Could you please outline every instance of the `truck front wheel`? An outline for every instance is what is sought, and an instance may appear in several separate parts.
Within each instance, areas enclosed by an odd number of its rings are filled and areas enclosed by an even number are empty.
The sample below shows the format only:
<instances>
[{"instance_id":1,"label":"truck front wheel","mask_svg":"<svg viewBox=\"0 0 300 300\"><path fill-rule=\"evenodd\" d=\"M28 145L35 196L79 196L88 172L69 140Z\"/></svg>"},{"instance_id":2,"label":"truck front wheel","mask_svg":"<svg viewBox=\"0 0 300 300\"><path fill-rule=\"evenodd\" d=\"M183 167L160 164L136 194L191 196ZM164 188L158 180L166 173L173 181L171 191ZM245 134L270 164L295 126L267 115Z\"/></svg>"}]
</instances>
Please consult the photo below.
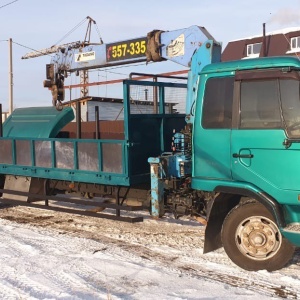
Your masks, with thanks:
<instances>
[{"instance_id":1,"label":"truck front wheel","mask_svg":"<svg viewBox=\"0 0 300 300\"><path fill-rule=\"evenodd\" d=\"M290 242L281 235L280 231L274 221L272 214L261 204L257 202L248 202L243 204L238 205L229 212L224 221L222 229L222 241L225 251L231 260L237 265L245 270L254 271L265 269L269 271L277 270L285 266L292 257L294 252L295 248Z\"/></svg>"}]
</instances>

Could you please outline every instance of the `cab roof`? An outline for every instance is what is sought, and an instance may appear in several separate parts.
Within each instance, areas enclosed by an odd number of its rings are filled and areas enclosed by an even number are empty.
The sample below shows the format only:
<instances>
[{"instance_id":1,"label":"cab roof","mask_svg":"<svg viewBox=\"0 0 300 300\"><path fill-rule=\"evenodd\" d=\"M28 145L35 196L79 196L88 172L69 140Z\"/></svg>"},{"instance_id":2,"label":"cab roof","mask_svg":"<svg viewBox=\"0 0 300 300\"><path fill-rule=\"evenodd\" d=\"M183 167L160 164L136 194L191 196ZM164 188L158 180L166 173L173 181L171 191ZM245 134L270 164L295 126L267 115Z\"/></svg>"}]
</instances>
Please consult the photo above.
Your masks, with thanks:
<instances>
[{"instance_id":1,"label":"cab roof","mask_svg":"<svg viewBox=\"0 0 300 300\"><path fill-rule=\"evenodd\" d=\"M287 68L300 69L300 60L295 57L284 56L279 57L266 57L262 58L246 59L234 61L223 62L217 63L213 63L206 66L201 70L200 74L201 74L236 71L237 70L253 70L258 69L281 68Z\"/></svg>"}]
</instances>

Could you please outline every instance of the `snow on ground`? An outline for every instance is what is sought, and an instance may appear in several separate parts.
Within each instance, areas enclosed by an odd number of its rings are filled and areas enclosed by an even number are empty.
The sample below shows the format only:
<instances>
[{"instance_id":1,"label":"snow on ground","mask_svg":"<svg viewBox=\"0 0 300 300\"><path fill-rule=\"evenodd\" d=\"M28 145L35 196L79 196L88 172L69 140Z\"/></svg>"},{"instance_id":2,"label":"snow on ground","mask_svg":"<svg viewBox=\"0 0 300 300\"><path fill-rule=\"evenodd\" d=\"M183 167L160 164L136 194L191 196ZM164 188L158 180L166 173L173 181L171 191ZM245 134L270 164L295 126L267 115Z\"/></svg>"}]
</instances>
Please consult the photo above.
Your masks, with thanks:
<instances>
[{"instance_id":1,"label":"snow on ground","mask_svg":"<svg viewBox=\"0 0 300 300\"><path fill-rule=\"evenodd\" d=\"M298 252L289 266L279 271L271 273L266 271L248 272L240 269L229 260L222 249L205 255L202 254L204 227L194 221L186 220L179 221L169 217L159 221L146 217L144 222L133 224L68 214L58 213L23 207L13 207L0 210L0 299L203 299L268 299L272 297L296 299L300 297L300 256Z\"/></svg>"}]
</instances>

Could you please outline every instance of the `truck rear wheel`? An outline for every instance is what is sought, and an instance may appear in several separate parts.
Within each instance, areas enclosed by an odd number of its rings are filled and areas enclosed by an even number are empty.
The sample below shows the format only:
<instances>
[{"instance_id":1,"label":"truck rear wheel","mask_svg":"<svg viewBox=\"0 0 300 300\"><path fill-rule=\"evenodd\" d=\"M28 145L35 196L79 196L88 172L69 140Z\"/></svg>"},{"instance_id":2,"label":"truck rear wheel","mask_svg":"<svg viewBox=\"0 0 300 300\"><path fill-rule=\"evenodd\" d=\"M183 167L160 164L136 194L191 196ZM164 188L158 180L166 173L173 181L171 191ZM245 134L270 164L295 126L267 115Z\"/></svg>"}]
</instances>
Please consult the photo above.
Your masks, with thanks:
<instances>
[{"instance_id":1,"label":"truck rear wheel","mask_svg":"<svg viewBox=\"0 0 300 300\"><path fill-rule=\"evenodd\" d=\"M277 270L285 266L292 257L294 252L295 248L290 242L281 235L280 231L274 221L272 214L261 204L257 202L249 202L237 206L231 210L229 214L225 218L222 229L222 241L225 251L231 260L237 265L245 270L254 271L265 269L269 271Z\"/></svg>"}]
</instances>

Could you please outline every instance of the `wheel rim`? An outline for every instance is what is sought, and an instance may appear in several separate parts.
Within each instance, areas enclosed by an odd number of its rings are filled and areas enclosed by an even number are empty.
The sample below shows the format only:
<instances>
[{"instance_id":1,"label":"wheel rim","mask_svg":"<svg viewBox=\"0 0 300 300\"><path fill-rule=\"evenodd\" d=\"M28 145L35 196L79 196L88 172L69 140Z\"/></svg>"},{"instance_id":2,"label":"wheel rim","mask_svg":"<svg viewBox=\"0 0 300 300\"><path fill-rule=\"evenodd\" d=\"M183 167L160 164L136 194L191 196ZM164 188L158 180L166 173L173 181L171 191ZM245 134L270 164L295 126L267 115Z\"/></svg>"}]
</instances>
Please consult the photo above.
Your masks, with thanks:
<instances>
[{"instance_id":1,"label":"wheel rim","mask_svg":"<svg viewBox=\"0 0 300 300\"><path fill-rule=\"evenodd\" d=\"M275 255L280 248L282 241L282 237L280 232L278 228L275 223L271 220L265 217L259 216L254 216L248 218L241 222L237 228L236 233L236 244L241 253L255 260L264 260L269 259Z\"/></svg>"}]
</instances>

